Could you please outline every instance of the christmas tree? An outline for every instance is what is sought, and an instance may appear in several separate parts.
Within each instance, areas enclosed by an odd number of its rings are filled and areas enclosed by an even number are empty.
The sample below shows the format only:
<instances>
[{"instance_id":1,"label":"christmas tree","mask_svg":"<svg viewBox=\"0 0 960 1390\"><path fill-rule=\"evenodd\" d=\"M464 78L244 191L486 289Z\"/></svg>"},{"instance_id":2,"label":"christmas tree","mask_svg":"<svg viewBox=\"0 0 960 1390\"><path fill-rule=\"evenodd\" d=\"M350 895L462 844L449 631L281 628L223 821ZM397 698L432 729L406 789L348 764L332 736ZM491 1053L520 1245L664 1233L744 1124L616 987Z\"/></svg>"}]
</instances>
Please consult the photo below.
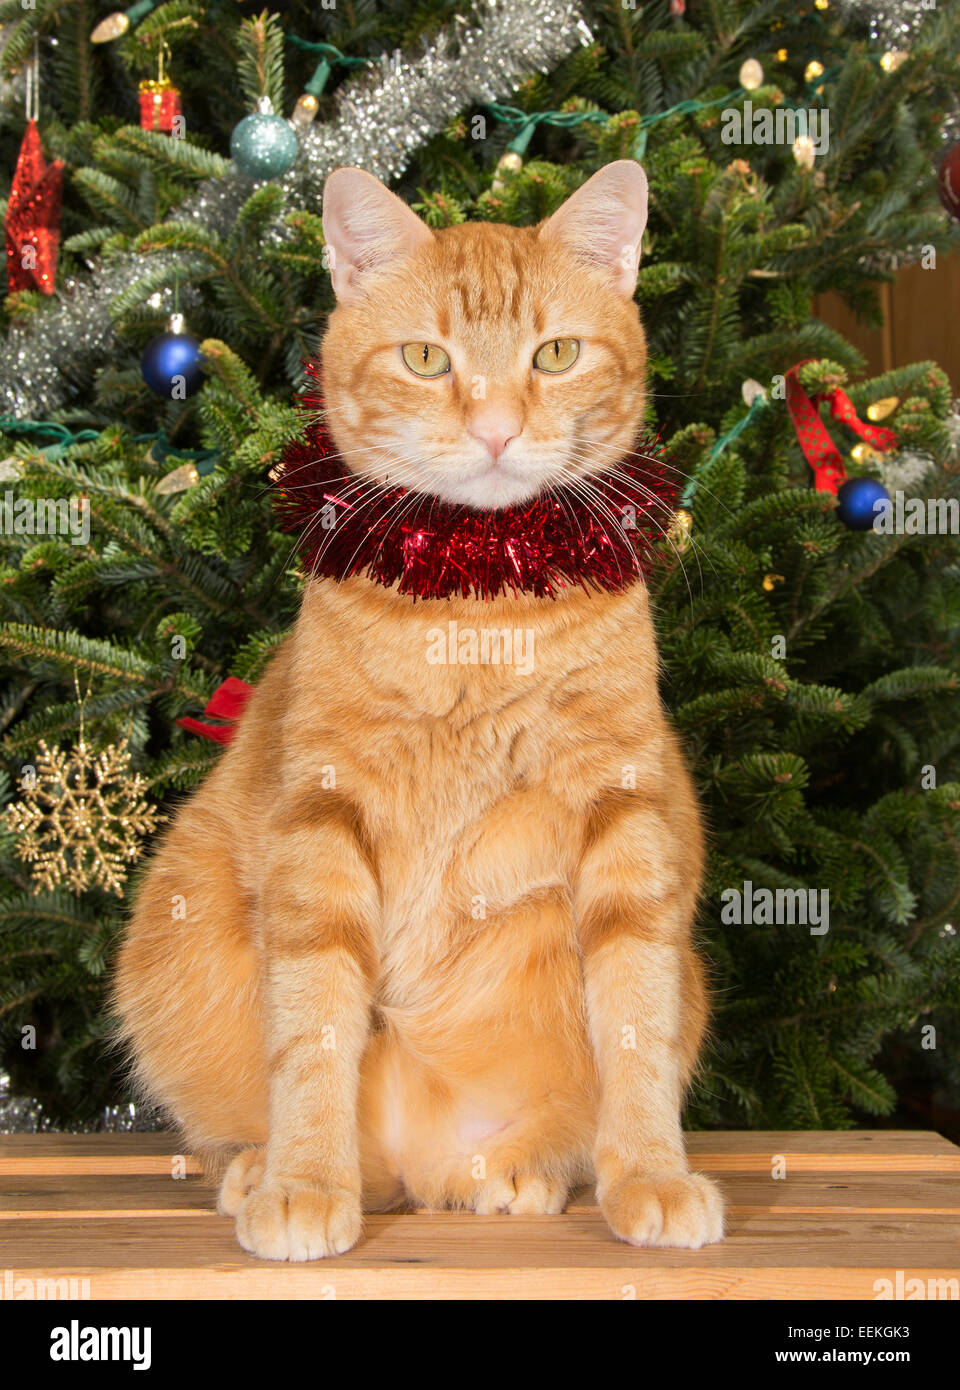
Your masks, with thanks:
<instances>
[{"instance_id":1,"label":"christmas tree","mask_svg":"<svg viewBox=\"0 0 960 1390\"><path fill-rule=\"evenodd\" d=\"M960 756L957 527L858 531L854 511L835 508L836 467L948 511L957 494L960 436L945 373L926 361L865 381L859 353L812 312L815 295L838 290L868 323L879 319L877 286L901 264L945 255L959 238L938 197L937 165L959 133L955 104L958 7L682 0L481 3L463 19L449 0L287 4L262 13L236 0L142 0L123 13L91 0L1 0L0 159L11 291L3 305L0 401L4 485L1 746L5 811L0 838L0 1035L14 1094L36 1098L53 1121L88 1124L126 1099L121 1073L106 1049L105 981L151 830L214 765L221 748L187 729L228 676L254 683L291 626L304 578L274 514L269 481L299 427L296 401L332 300L319 212L323 177L338 164L359 164L387 180L436 229L473 218L533 225L606 161L640 158L651 182L651 214L636 291L650 343L650 419L684 493L651 584L663 661L663 695L688 746L711 833L700 927L715 986L713 1041L687 1115L692 1125L832 1128L890 1115L909 1122L931 1093L956 1106L959 1086ZM763 896L812 905L809 920L768 919ZM62 516L50 499L67 499L59 535L15 518ZM36 115L42 150L22 148L25 112ZM178 352L186 391L169 395L170 351ZM812 443L797 432L804 410L820 423ZM13 1122L37 1118L33 1105L7 1108Z\"/></svg>"}]
</instances>

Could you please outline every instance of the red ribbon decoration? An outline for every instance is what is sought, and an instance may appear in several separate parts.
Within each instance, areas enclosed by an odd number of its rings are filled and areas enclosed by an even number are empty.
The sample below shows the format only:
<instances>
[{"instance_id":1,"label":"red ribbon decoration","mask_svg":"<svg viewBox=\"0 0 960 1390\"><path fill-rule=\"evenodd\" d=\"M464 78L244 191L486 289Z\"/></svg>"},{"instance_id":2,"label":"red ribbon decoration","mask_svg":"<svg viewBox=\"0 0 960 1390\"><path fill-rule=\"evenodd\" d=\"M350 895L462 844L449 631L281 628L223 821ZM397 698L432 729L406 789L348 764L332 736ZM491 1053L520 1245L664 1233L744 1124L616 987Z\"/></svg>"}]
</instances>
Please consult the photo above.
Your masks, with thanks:
<instances>
[{"instance_id":1,"label":"red ribbon decoration","mask_svg":"<svg viewBox=\"0 0 960 1390\"><path fill-rule=\"evenodd\" d=\"M191 717L180 718L176 721L178 725L197 735L226 745L232 741L236 732L235 725L252 695L254 686L232 676L226 679L214 693L204 710L206 715L225 720L230 722L220 725L205 724Z\"/></svg>"},{"instance_id":2,"label":"red ribbon decoration","mask_svg":"<svg viewBox=\"0 0 960 1390\"><path fill-rule=\"evenodd\" d=\"M589 487L558 486L499 510L476 509L392 484L364 493L319 418L323 408L320 365L307 361L308 390L300 397L305 429L285 450L281 468L274 473L276 511L284 530L299 533L297 548L309 574L342 580L357 574L423 601L452 597L486 599L522 593L551 598L575 585L589 591L618 592L647 575L664 555L655 547L674 515L680 471L663 456L657 440L638 444L604 472L589 476Z\"/></svg>"},{"instance_id":3,"label":"red ribbon decoration","mask_svg":"<svg viewBox=\"0 0 960 1390\"><path fill-rule=\"evenodd\" d=\"M812 359L806 359L789 370L786 375L786 402L802 451L813 472L815 489L835 494L847 476L842 456L819 416L819 406L824 399L830 402L832 416L846 425L861 439L881 450L892 449L898 442L896 433L888 428L869 424L860 420L848 395L839 387L810 399L799 380L799 369Z\"/></svg>"}]
</instances>

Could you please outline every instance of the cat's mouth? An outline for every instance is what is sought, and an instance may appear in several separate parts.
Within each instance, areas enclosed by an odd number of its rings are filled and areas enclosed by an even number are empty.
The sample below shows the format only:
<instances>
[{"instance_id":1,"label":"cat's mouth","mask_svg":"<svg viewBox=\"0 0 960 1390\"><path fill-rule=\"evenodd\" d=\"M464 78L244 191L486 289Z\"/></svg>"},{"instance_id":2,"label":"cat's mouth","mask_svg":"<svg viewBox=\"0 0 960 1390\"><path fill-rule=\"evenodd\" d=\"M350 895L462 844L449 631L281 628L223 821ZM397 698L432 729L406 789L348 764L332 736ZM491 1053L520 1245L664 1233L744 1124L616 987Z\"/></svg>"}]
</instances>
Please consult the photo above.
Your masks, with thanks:
<instances>
[{"instance_id":1,"label":"cat's mouth","mask_svg":"<svg viewBox=\"0 0 960 1390\"><path fill-rule=\"evenodd\" d=\"M424 490L451 504L468 506L478 510L497 510L531 500L541 491L549 480L547 476L538 476L528 467L522 467L501 456L459 474L432 481Z\"/></svg>"}]
</instances>

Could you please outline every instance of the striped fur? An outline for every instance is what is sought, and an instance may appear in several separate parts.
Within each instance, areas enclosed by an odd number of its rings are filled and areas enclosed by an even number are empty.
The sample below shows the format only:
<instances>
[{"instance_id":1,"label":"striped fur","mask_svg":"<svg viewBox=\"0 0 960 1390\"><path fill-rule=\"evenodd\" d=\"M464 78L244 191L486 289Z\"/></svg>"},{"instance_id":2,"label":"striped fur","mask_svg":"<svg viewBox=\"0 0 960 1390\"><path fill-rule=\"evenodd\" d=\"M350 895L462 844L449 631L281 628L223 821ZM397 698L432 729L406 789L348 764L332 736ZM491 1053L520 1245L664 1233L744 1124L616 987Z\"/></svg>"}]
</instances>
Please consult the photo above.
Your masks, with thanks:
<instances>
[{"instance_id":1,"label":"striped fur","mask_svg":"<svg viewBox=\"0 0 960 1390\"><path fill-rule=\"evenodd\" d=\"M263 677L219 766L176 816L147 873L115 972L115 1004L143 1091L165 1105L212 1167L230 1159L219 1197L246 1248L266 1258L309 1259L345 1251L360 1237L362 1213L406 1203L520 1213L561 1211L571 1185L594 1176L613 1232L636 1243L695 1246L722 1235L721 1201L711 1183L687 1170L678 1115L707 1019L703 973L690 936L703 856L700 823L688 772L657 695L657 654L644 586L617 594L418 603L359 578L310 582L295 629ZM643 411L644 344L635 307L598 264L541 230L471 224L426 237L356 276L343 269L322 356L332 434L343 452L380 440L367 475L387 468L398 431L427 439L451 466L473 408L468 369L478 367L498 400L516 403L531 459L565 458L565 438L630 443ZM432 631L449 623L533 632L535 667L427 663ZM591 349L580 378L542 383L517 366L531 341L563 329ZM397 368L395 344L421 337L453 347L454 377L439 391Z\"/></svg>"}]
</instances>

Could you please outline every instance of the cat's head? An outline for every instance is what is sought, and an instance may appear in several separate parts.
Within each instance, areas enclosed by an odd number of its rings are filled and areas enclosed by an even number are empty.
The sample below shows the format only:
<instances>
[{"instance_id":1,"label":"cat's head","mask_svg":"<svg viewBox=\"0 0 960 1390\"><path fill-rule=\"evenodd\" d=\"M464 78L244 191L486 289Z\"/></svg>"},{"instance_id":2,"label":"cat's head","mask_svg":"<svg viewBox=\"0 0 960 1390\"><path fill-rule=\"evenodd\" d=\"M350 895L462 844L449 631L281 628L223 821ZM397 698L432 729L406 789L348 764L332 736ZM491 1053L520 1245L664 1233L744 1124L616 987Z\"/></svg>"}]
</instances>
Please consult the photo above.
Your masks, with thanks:
<instances>
[{"instance_id":1,"label":"cat's head","mask_svg":"<svg viewBox=\"0 0 960 1390\"><path fill-rule=\"evenodd\" d=\"M647 210L647 182L640 164L623 159L602 168L537 228L473 222L434 232L371 174L352 168L337 169L325 182L323 222L337 304L322 345L322 377L328 429L348 469L362 476L482 509L497 509L527 500L543 490L611 467L629 450L638 432L644 407L646 346L633 295Z\"/></svg>"}]
</instances>

